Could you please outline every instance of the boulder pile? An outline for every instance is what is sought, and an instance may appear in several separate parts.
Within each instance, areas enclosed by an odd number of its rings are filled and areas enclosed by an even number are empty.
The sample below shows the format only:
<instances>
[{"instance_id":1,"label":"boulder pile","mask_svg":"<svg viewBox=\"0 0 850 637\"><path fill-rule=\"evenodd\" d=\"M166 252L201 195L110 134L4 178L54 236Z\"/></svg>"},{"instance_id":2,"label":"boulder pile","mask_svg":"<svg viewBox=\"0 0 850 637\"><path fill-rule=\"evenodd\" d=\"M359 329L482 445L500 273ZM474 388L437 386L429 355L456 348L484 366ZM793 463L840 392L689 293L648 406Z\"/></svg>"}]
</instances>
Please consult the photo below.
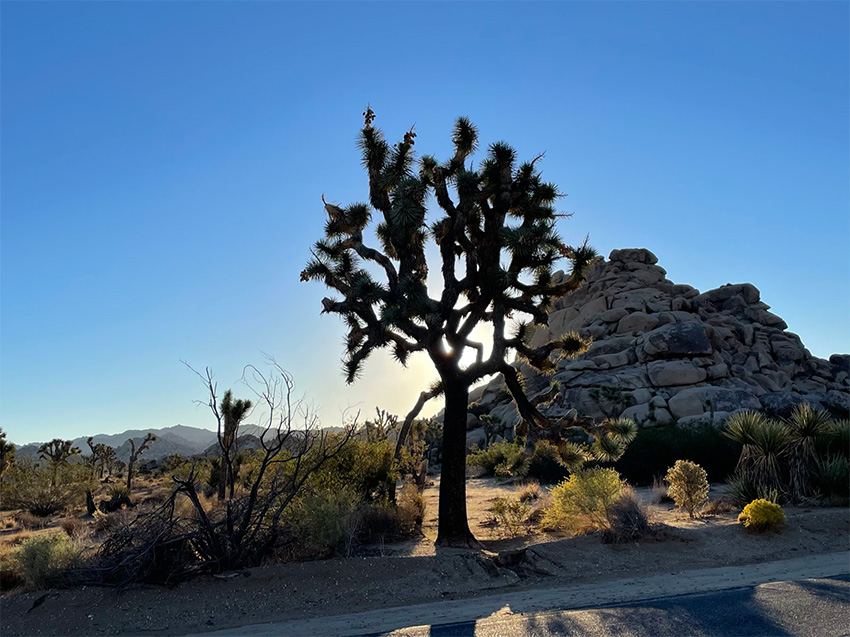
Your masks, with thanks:
<instances>
[{"instance_id":1,"label":"boulder pile","mask_svg":"<svg viewBox=\"0 0 850 637\"><path fill-rule=\"evenodd\" d=\"M645 428L675 422L681 425L704 422L720 425L736 410L753 409L782 416L802 401L845 418L850 411L850 355L832 355L828 361L812 356L796 334L787 331L787 324L760 299L759 289L748 283L727 285L701 293L691 286L670 282L654 254L647 249L621 249L594 263L583 288L554 302L548 325L539 327L532 338L534 347L573 330L594 340L587 352L575 359L564 359L554 375L542 377L526 364L517 362L525 377L527 390L553 417L572 409L594 418L629 417ZM473 414L487 413L507 426L518 423L518 416L500 377L472 391ZM471 417L468 429L476 429L476 419Z\"/></svg>"}]
</instances>

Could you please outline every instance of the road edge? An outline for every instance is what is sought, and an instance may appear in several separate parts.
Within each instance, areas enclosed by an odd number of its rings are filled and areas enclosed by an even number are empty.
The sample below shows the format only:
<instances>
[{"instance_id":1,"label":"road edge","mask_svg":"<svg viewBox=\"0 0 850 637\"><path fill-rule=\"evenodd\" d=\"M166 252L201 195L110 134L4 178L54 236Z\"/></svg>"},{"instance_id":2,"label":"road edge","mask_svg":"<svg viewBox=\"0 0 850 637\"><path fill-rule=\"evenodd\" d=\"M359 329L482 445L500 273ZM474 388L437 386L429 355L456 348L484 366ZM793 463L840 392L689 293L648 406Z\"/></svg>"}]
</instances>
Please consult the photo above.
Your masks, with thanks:
<instances>
[{"instance_id":1,"label":"road edge","mask_svg":"<svg viewBox=\"0 0 850 637\"><path fill-rule=\"evenodd\" d=\"M664 597L711 592L744 587L779 581L819 578L850 574L850 551L836 552L755 564L688 570L666 574L606 581L575 586L531 589L464 599L432 602L402 607L379 609L349 614L248 625L210 632L192 634L187 637L260 637L276 635L322 635L328 637L346 637L374 633L385 633L403 628L473 621L479 619L555 610L578 610L587 608L653 600Z\"/></svg>"}]
</instances>

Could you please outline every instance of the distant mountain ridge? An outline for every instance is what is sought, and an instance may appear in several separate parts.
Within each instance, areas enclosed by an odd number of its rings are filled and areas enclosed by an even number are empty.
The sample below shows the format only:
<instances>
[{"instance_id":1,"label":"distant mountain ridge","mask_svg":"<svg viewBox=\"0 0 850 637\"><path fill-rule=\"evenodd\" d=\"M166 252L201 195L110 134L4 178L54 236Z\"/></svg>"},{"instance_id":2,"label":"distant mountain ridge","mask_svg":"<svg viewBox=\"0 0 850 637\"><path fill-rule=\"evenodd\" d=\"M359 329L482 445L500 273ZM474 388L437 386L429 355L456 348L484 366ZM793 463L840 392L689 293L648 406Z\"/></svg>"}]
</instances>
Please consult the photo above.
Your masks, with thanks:
<instances>
[{"instance_id":1,"label":"distant mountain ridge","mask_svg":"<svg viewBox=\"0 0 850 637\"><path fill-rule=\"evenodd\" d=\"M92 436L93 444L101 443L114 447L118 458L126 462L129 457L130 451L129 439L141 440L149 433L153 433L157 438L144 453L144 458L150 460L158 460L169 455L178 454L189 456L200 454L217 442L216 432L210 430L178 424L171 427L127 430L116 434L99 434ZM38 458L38 449L43 442L34 442L19 447L16 451L17 455ZM74 445L80 448L83 454L90 453L87 441L88 435L73 439Z\"/></svg>"},{"instance_id":2,"label":"distant mountain ridge","mask_svg":"<svg viewBox=\"0 0 850 637\"><path fill-rule=\"evenodd\" d=\"M129 459L131 448L129 442L131 438L137 441L142 440L149 432L157 436L142 456L145 460L160 460L170 455L179 454L186 457L217 455L219 451L216 431L179 424L174 426L157 429L134 429L115 434L99 434L92 436L92 444L106 444L115 448L117 457L125 462ZM264 429L256 425L247 424L241 426L239 432L239 449L255 449L260 447L260 437ZM36 459L42 442L34 442L19 447L15 453L20 457L27 456ZM73 439L73 444L81 449L82 454L90 454L87 442L88 435ZM328 431L338 430L338 427L328 427Z\"/></svg>"}]
</instances>

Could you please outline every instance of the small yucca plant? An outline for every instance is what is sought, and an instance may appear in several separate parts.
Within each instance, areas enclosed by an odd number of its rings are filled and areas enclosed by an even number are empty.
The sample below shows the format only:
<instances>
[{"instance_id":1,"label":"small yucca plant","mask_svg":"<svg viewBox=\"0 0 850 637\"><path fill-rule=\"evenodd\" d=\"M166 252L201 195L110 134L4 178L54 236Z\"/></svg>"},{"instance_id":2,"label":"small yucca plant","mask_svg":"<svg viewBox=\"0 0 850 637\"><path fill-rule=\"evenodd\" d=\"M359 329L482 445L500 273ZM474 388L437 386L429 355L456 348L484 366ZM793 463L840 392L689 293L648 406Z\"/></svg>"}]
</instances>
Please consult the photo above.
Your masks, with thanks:
<instances>
[{"instance_id":1,"label":"small yucca plant","mask_svg":"<svg viewBox=\"0 0 850 637\"><path fill-rule=\"evenodd\" d=\"M755 454L756 432L765 425L767 419L760 413L753 411L744 411L733 414L728 420L724 435L742 445L742 451L737 466L737 471L746 471L749 467L752 458Z\"/></svg>"},{"instance_id":2,"label":"small yucca plant","mask_svg":"<svg viewBox=\"0 0 850 637\"><path fill-rule=\"evenodd\" d=\"M806 403L796 406L790 416L784 423L787 440L787 446L784 451L788 458L789 464L789 486L793 498L809 497L814 491L813 474L817 460L816 441L829 433L831 423L830 416L826 411L814 410Z\"/></svg>"},{"instance_id":3,"label":"small yucca plant","mask_svg":"<svg viewBox=\"0 0 850 637\"><path fill-rule=\"evenodd\" d=\"M757 499L747 505L739 516L738 521L743 524L746 529L759 532L771 530L777 530L783 526L786 520L785 514L779 505L766 499Z\"/></svg>"}]
</instances>

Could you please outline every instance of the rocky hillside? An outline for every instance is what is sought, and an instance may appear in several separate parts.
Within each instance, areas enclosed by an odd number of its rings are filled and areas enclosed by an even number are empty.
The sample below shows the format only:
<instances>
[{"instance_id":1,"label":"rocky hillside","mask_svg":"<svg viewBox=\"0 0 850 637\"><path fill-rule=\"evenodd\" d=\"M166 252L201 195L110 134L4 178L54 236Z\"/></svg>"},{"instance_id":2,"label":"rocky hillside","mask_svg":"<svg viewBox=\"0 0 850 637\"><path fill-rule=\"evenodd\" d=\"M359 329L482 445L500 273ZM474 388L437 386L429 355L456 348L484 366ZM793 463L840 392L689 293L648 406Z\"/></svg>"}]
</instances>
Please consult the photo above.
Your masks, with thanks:
<instances>
[{"instance_id":1,"label":"rocky hillside","mask_svg":"<svg viewBox=\"0 0 850 637\"><path fill-rule=\"evenodd\" d=\"M691 286L671 283L653 253L645 249L613 250L608 260L598 259L581 290L555 302L546 327L538 328L533 338L534 346L572 330L593 338L593 345L578 359L562 361L555 375L542 377L521 362L527 390L539 400L552 401L548 409L552 416L572 408L583 414L599 418L621 416L632 418L641 426L648 427L675 421L682 425L702 421L721 423L735 410L754 409L781 415L798 403L806 402L845 417L850 409L850 355L832 355L828 361L813 357L795 333L760 299L760 292L753 284L731 284L702 293ZM519 419L499 377L472 392L471 401L480 402L480 409L509 424Z\"/></svg>"}]
</instances>

